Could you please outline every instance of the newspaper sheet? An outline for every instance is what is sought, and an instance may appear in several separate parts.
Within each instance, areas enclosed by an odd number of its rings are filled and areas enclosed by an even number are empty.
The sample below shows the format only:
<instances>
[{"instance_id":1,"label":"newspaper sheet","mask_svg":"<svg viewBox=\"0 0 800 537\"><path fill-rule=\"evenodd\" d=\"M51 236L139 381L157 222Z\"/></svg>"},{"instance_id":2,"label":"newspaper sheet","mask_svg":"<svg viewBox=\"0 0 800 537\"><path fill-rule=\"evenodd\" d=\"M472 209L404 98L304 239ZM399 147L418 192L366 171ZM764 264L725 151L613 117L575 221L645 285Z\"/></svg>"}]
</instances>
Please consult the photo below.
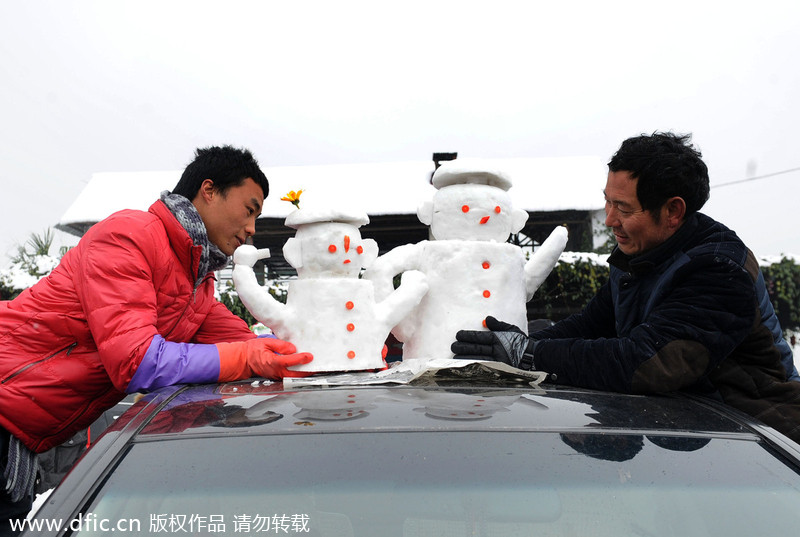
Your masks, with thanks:
<instances>
[{"instance_id":1,"label":"newspaper sheet","mask_svg":"<svg viewBox=\"0 0 800 537\"><path fill-rule=\"evenodd\" d=\"M356 372L322 375L300 378L283 378L284 389L306 386L338 386L392 384L422 384L459 379L469 379L502 383L515 383L526 382L533 386L538 386L547 376L545 372L521 370L501 362L487 361L476 361L456 359L416 359L392 363L388 369L375 372Z\"/></svg>"}]
</instances>

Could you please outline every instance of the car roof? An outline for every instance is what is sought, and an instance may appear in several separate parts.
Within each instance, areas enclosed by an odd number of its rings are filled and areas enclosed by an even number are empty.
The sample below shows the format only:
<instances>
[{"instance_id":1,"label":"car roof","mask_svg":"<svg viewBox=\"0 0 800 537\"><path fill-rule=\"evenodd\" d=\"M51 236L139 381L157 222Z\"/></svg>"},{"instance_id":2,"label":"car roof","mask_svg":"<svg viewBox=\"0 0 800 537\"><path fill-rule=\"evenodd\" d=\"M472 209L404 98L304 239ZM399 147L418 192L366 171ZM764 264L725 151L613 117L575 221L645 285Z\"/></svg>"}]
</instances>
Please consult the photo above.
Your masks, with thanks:
<instances>
[{"instance_id":1,"label":"car roof","mask_svg":"<svg viewBox=\"0 0 800 537\"><path fill-rule=\"evenodd\" d=\"M544 385L499 386L463 381L423 386L351 386L287 389L280 383L254 381L208 385L172 387L150 394L138 402L112 430L124 431L130 442L147 441L194 436L248 435L367 431L484 430L502 430L647 434L755 439L763 435L766 429L744 415L707 399L677 394L654 396L632 395Z\"/></svg>"},{"instance_id":2,"label":"car roof","mask_svg":"<svg viewBox=\"0 0 800 537\"><path fill-rule=\"evenodd\" d=\"M770 428L733 409L709 399L683 394L641 396L526 383L496 385L490 382L463 379L432 382L422 385L392 385L284 388L283 383L257 380L210 385L174 386L160 389L139 399L94 444L50 496L36 517L68 519L94 495L97 484L107 478L129 450L142 443L160 443L207 438L378 432L536 432L561 434L564 438L582 435L598 436L643 435L664 448L682 451L717 438L727 442L758 443L800 473L800 446Z\"/></svg>"}]
</instances>

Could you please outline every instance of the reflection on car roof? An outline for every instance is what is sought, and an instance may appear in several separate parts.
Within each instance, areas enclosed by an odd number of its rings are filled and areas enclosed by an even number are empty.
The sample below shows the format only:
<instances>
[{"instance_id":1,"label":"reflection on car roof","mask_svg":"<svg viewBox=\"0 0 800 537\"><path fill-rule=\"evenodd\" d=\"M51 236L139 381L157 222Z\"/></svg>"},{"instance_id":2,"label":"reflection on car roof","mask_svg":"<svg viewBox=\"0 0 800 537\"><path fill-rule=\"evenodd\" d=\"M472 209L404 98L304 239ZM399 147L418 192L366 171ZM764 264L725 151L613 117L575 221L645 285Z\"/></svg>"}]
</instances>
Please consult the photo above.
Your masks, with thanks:
<instances>
[{"instance_id":1,"label":"reflection on car roof","mask_svg":"<svg viewBox=\"0 0 800 537\"><path fill-rule=\"evenodd\" d=\"M639 396L554 387L516 387L472 386L462 382L455 386L388 386L317 388L284 391L281 383L239 382L219 385L187 386L156 392L139 401L129 419L138 412L145 425L138 425L136 440L150 441L166 436L207 436L397 430L409 431L444 430L505 430L567 432L571 431L624 432L631 434L659 433L680 436L753 437L754 433L732 414L720 411L720 407L686 396ZM126 425L126 419L116 424L117 430Z\"/></svg>"}]
</instances>

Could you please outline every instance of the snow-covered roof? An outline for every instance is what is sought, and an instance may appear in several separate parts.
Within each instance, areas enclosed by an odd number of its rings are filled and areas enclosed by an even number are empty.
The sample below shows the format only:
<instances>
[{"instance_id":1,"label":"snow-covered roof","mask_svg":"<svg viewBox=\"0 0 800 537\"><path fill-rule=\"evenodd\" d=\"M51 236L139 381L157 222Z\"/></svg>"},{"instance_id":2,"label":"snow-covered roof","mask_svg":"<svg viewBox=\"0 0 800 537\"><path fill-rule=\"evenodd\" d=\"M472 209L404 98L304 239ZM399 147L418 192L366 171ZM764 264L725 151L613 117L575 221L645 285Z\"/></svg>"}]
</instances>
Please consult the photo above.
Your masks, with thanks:
<instances>
[{"instance_id":1,"label":"snow-covered roof","mask_svg":"<svg viewBox=\"0 0 800 537\"><path fill-rule=\"evenodd\" d=\"M314 204L357 208L371 215L415 214L419 204L431 198L436 190L428 183L435 165L430 161L271 167L262 167L270 182L270 194L264 205L262 217L285 218L293 209L292 205L279 199L288 191L302 189L301 205L307 201ZM547 158L485 159L496 168L503 170L514 182L510 191L516 207L532 212L566 210L597 210L603 207L602 190L607 172L605 160L598 157L555 157ZM180 178L181 171L103 172L93 174L89 182L61 218L58 227L68 227L72 224L96 222L119 210L128 208L146 210L163 190L171 190Z\"/></svg>"}]
</instances>

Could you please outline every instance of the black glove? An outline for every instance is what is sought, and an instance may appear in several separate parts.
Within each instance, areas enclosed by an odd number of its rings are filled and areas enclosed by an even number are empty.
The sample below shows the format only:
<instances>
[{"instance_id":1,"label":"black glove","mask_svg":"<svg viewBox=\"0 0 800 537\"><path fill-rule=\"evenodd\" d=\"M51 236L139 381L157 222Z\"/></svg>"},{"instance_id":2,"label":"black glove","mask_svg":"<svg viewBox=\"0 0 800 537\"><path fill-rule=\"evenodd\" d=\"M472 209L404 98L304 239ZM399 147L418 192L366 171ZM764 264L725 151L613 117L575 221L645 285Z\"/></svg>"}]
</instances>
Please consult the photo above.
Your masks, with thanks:
<instances>
[{"instance_id":1,"label":"black glove","mask_svg":"<svg viewBox=\"0 0 800 537\"><path fill-rule=\"evenodd\" d=\"M475 331L461 330L456 335L456 341L451 346L451 350L455 355L455 359L487 360L503 362L519 369L533 370L535 366L533 360L533 342L516 326L500 321L491 316L486 318L486 326L490 331Z\"/></svg>"}]
</instances>

